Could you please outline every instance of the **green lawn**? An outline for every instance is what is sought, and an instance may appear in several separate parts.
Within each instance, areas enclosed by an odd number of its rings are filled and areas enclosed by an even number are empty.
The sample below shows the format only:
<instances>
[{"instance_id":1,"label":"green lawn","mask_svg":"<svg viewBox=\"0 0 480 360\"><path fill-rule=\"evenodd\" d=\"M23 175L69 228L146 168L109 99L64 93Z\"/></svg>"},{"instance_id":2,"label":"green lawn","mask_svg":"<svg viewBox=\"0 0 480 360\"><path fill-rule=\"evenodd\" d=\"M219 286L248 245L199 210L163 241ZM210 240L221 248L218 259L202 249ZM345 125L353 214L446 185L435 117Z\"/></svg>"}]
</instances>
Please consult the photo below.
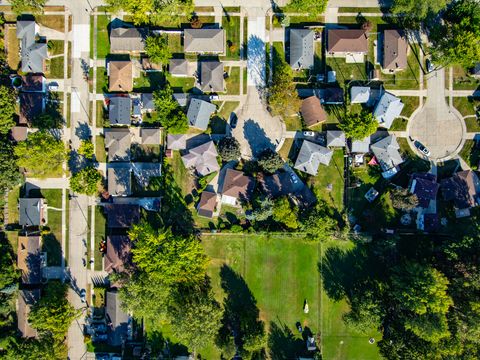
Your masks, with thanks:
<instances>
[{"instance_id":1,"label":"green lawn","mask_svg":"<svg viewBox=\"0 0 480 360\"><path fill-rule=\"evenodd\" d=\"M108 30L108 26L110 22L110 15L98 15L97 18L97 58L102 59L106 58L110 51L110 47ZM93 36L93 34L90 35ZM98 77L98 72L97 75Z\"/></svg>"},{"instance_id":2,"label":"green lawn","mask_svg":"<svg viewBox=\"0 0 480 360\"><path fill-rule=\"evenodd\" d=\"M183 49L182 44L182 39L180 34L168 34L167 38L168 42L168 46L172 54L181 54Z\"/></svg>"},{"instance_id":3,"label":"green lawn","mask_svg":"<svg viewBox=\"0 0 480 360\"><path fill-rule=\"evenodd\" d=\"M300 117L296 115L292 116L289 116L284 118L284 120L286 128L287 131L291 131L302 130L303 126L302 122Z\"/></svg>"},{"instance_id":4,"label":"green lawn","mask_svg":"<svg viewBox=\"0 0 480 360\"><path fill-rule=\"evenodd\" d=\"M466 124L467 132L480 132L480 125L479 120L475 117L469 117L465 119L464 120Z\"/></svg>"},{"instance_id":5,"label":"green lawn","mask_svg":"<svg viewBox=\"0 0 480 360\"><path fill-rule=\"evenodd\" d=\"M174 92L190 92L192 91L194 87L195 79L192 77L174 77L167 73L166 78L171 87L174 89Z\"/></svg>"},{"instance_id":6,"label":"green lawn","mask_svg":"<svg viewBox=\"0 0 480 360\"><path fill-rule=\"evenodd\" d=\"M339 13L378 13L382 12L382 9L379 7L342 7L338 8L338 10Z\"/></svg>"},{"instance_id":7,"label":"green lawn","mask_svg":"<svg viewBox=\"0 0 480 360\"><path fill-rule=\"evenodd\" d=\"M14 224L18 223L19 219L19 211L18 206L20 191L20 186L17 186L10 190L8 194L8 223L10 224Z\"/></svg>"},{"instance_id":8,"label":"green lawn","mask_svg":"<svg viewBox=\"0 0 480 360\"><path fill-rule=\"evenodd\" d=\"M97 78L96 89L96 93L108 93L108 79L107 72L105 67L97 67Z\"/></svg>"},{"instance_id":9,"label":"green lawn","mask_svg":"<svg viewBox=\"0 0 480 360\"><path fill-rule=\"evenodd\" d=\"M477 106L480 106L480 101L479 99L475 99L472 97L454 97L453 100L453 105L463 116L474 115L475 115L475 110Z\"/></svg>"},{"instance_id":10,"label":"green lawn","mask_svg":"<svg viewBox=\"0 0 480 360\"><path fill-rule=\"evenodd\" d=\"M193 179L189 171L185 167L182 160L179 151L173 151L173 157L170 159L168 159L169 162L173 171L173 176L176 183L181 190L184 197L190 193L192 189L193 183Z\"/></svg>"},{"instance_id":11,"label":"green lawn","mask_svg":"<svg viewBox=\"0 0 480 360\"><path fill-rule=\"evenodd\" d=\"M294 139L290 138L285 138L284 142L281 148L278 152L281 157L286 161L290 158L289 156L293 145L294 143ZM295 159L291 159L292 161Z\"/></svg>"},{"instance_id":12,"label":"green lawn","mask_svg":"<svg viewBox=\"0 0 480 360\"><path fill-rule=\"evenodd\" d=\"M459 155L473 170L477 170L480 158L480 153L479 149L475 148L475 141L473 140L467 139Z\"/></svg>"},{"instance_id":13,"label":"green lawn","mask_svg":"<svg viewBox=\"0 0 480 360\"><path fill-rule=\"evenodd\" d=\"M49 72L48 70L49 77L54 78L63 78L64 76L64 57L63 56L59 57L53 58L49 60Z\"/></svg>"},{"instance_id":14,"label":"green lawn","mask_svg":"<svg viewBox=\"0 0 480 360\"><path fill-rule=\"evenodd\" d=\"M417 97L400 97L400 98L404 104L404 106L401 113L402 116L410 117L414 111L418 108L419 104L419 98Z\"/></svg>"},{"instance_id":15,"label":"green lawn","mask_svg":"<svg viewBox=\"0 0 480 360\"><path fill-rule=\"evenodd\" d=\"M60 40L50 40L47 42L48 52L50 56L55 55L63 54L64 52L64 41Z\"/></svg>"},{"instance_id":16,"label":"green lawn","mask_svg":"<svg viewBox=\"0 0 480 360\"><path fill-rule=\"evenodd\" d=\"M101 207L97 206L95 208L95 223L94 256L94 270L103 270L103 258L101 253L99 250L99 245L102 240L106 240L106 218L103 212Z\"/></svg>"},{"instance_id":17,"label":"green lawn","mask_svg":"<svg viewBox=\"0 0 480 360\"><path fill-rule=\"evenodd\" d=\"M420 66L419 62L417 58L419 50L418 46L414 45L409 47L409 54L407 60L407 68L404 70L396 72L393 74L388 74L380 73L380 78L384 83L385 89L418 89L420 84L419 71L420 73Z\"/></svg>"},{"instance_id":18,"label":"green lawn","mask_svg":"<svg viewBox=\"0 0 480 360\"><path fill-rule=\"evenodd\" d=\"M394 131L404 131L406 130L408 121L402 118L396 118L393 122L389 130Z\"/></svg>"},{"instance_id":19,"label":"green lawn","mask_svg":"<svg viewBox=\"0 0 480 360\"><path fill-rule=\"evenodd\" d=\"M243 68L243 94L246 95L248 90L248 80L247 67Z\"/></svg>"},{"instance_id":20,"label":"green lawn","mask_svg":"<svg viewBox=\"0 0 480 360\"><path fill-rule=\"evenodd\" d=\"M476 79L468 74L462 67L458 65L453 65L453 90L474 90L480 87L480 79Z\"/></svg>"},{"instance_id":21,"label":"green lawn","mask_svg":"<svg viewBox=\"0 0 480 360\"><path fill-rule=\"evenodd\" d=\"M344 58L327 57L327 67L328 71L336 71L336 78L338 83L344 90L348 88L348 83L351 81L367 81L366 67L365 63L355 63L351 64L346 62Z\"/></svg>"},{"instance_id":22,"label":"green lawn","mask_svg":"<svg viewBox=\"0 0 480 360\"><path fill-rule=\"evenodd\" d=\"M239 105L241 103L238 101L225 101L223 104L223 105L218 113L219 116L226 120L228 120L230 117L231 113L235 111Z\"/></svg>"},{"instance_id":23,"label":"green lawn","mask_svg":"<svg viewBox=\"0 0 480 360\"><path fill-rule=\"evenodd\" d=\"M226 54L225 59L232 60L240 60L240 45L241 47L240 38L240 16L233 16L225 17L225 15L222 19L222 26L225 30L226 34Z\"/></svg>"},{"instance_id":24,"label":"green lawn","mask_svg":"<svg viewBox=\"0 0 480 360\"><path fill-rule=\"evenodd\" d=\"M225 70L229 75L229 76L225 81L225 85L227 94L230 95L239 95L240 93L240 67L232 67L230 68L229 67L225 68Z\"/></svg>"},{"instance_id":25,"label":"green lawn","mask_svg":"<svg viewBox=\"0 0 480 360\"><path fill-rule=\"evenodd\" d=\"M62 189L42 189L41 193L46 200L49 208L47 211L48 220L46 226L49 230L49 232L42 235L43 248L47 253L47 264L50 266L59 266L61 263L62 252L61 248L62 238L62 211L58 210L50 209L50 207L61 209L62 207Z\"/></svg>"},{"instance_id":26,"label":"green lawn","mask_svg":"<svg viewBox=\"0 0 480 360\"><path fill-rule=\"evenodd\" d=\"M96 144L96 154L95 154L97 162L105 162L107 161L107 157L105 149L105 139L103 136L99 135L98 134L95 138Z\"/></svg>"}]
</instances>

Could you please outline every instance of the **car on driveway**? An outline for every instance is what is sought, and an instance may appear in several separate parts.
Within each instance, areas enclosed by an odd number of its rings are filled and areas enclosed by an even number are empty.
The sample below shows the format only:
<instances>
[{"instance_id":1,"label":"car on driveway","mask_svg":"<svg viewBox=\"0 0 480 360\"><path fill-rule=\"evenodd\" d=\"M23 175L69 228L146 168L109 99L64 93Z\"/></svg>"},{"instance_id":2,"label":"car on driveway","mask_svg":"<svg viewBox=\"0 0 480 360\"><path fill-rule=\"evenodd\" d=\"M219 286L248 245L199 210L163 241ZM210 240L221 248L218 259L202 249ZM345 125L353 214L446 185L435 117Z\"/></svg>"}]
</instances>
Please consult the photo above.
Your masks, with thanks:
<instances>
[{"instance_id":1,"label":"car on driveway","mask_svg":"<svg viewBox=\"0 0 480 360\"><path fill-rule=\"evenodd\" d=\"M426 156L430 156L430 151L424 145L417 141L416 140L415 145L420 152Z\"/></svg>"},{"instance_id":2,"label":"car on driveway","mask_svg":"<svg viewBox=\"0 0 480 360\"><path fill-rule=\"evenodd\" d=\"M238 118L236 114L232 112L230 116L230 126L233 130L237 125Z\"/></svg>"},{"instance_id":3,"label":"car on driveway","mask_svg":"<svg viewBox=\"0 0 480 360\"><path fill-rule=\"evenodd\" d=\"M81 290L79 295L80 295L81 302L84 303L86 302L86 291L87 290L83 289Z\"/></svg>"},{"instance_id":4,"label":"car on driveway","mask_svg":"<svg viewBox=\"0 0 480 360\"><path fill-rule=\"evenodd\" d=\"M433 64L430 59L426 59L426 64L427 72L429 72L429 73L435 70L435 68Z\"/></svg>"},{"instance_id":5,"label":"car on driveway","mask_svg":"<svg viewBox=\"0 0 480 360\"><path fill-rule=\"evenodd\" d=\"M315 133L312 131L305 131L304 130L303 135L307 137L311 137L315 136Z\"/></svg>"}]
</instances>

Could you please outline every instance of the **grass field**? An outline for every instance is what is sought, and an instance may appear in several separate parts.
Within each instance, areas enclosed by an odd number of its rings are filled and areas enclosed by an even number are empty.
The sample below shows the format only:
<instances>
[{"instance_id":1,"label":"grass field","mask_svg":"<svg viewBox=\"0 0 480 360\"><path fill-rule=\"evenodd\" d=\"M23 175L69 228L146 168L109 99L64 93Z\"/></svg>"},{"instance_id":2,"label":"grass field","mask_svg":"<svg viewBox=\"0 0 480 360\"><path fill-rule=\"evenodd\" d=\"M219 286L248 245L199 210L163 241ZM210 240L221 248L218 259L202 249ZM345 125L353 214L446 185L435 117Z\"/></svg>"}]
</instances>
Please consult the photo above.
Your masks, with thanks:
<instances>
[{"instance_id":1,"label":"grass field","mask_svg":"<svg viewBox=\"0 0 480 360\"><path fill-rule=\"evenodd\" d=\"M240 60L240 17L236 16L225 17L225 15L222 19L222 25L226 32L226 54L225 59L232 60Z\"/></svg>"},{"instance_id":2,"label":"grass field","mask_svg":"<svg viewBox=\"0 0 480 360\"><path fill-rule=\"evenodd\" d=\"M225 70L229 75L225 82L226 91L228 95L239 95L240 93L240 67L230 67L225 68Z\"/></svg>"},{"instance_id":3,"label":"grass field","mask_svg":"<svg viewBox=\"0 0 480 360\"><path fill-rule=\"evenodd\" d=\"M65 30L65 19L63 15L40 15L35 17L36 22L46 27L59 31L63 33Z\"/></svg>"},{"instance_id":4,"label":"grass field","mask_svg":"<svg viewBox=\"0 0 480 360\"><path fill-rule=\"evenodd\" d=\"M480 100L476 99L472 97L454 97L453 100L453 105L463 116L474 115L475 115L475 110L477 106L480 106Z\"/></svg>"},{"instance_id":5,"label":"grass field","mask_svg":"<svg viewBox=\"0 0 480 360\"><path fill-rule=\"evenodd\" d=\"M480 80L470 76L461 66L455 65L451 68L453 68L453 90L474 90L480 87Z\"/></svg>"},{"instance_id":6,"label":"grass field","mask_svg":"<svg viewBox=\"0 0 480 360\"><path fill-rule=\"evenodd\" d=\"M98 15L97 18L97 58L100 59L106 58L110 51L110 47L108 29L108 25L110 22L110 15ZM93 37L93 34L90 35Z\"/></svg>"}]
</instances>

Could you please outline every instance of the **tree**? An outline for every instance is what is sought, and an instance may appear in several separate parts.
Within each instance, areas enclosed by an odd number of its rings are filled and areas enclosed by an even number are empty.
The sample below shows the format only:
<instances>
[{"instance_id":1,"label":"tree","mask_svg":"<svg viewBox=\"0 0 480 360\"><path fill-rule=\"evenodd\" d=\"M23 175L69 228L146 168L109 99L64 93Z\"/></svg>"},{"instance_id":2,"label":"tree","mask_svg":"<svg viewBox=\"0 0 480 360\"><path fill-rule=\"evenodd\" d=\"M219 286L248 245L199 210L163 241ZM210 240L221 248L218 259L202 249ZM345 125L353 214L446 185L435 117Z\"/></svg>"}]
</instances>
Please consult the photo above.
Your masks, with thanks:
<instances>
[{"instance_id":1,"label":"tree","mask_svg":"<svg viewBox=\"0 0 480 360\"><path fill-rule=\"evenodd\" d=\"M13 258L12 258L9 247L5 244L0 242L0 293L4 289L17 282L19 275L19 273L15 270Z\"/></svg>"},{"instance_id":2,"label":"tree","mask_svg":"<svg viewBox=\"0 0 480 360\"><path fill-rule=\"evenodd\" d=\"M298 218L297 209L292 207L287 197L281 197L275 201L275 205L273 208L273 218L275 221L285 225L288 229L297 229L299 226L297 219Z\"/></svg>"},{"instance_id":3,"label":"tree","mask_svg":"<svg viewBox=\"0 0 480 360\"><path fill-rule=\"evenodd\" d=\"M4 137L0 137L0 191L5 191L20 183L20 175L17 163L17 159L14 153L14 148L9 140Z\"/></svg>"},{"instance_id":4,"label":"tree","mask_svg":"<svg viewBox=\"0 0 480 360\"><path fill-rule=\"evenodd\" d=\"M171 134L178 134L185 133L188 129L188 120L184 112L180 109L178 104L173 97L173 91L168 83L166 84L164 89L158 90L153 93L154 102L157 113L158 119L164 128L165 127Z\"/></svg>"},{"instance_id":5,"label":"tree","mask_svg":"<svg viewBox=\"0 0 480 360\"><path fill-rule=\"evenodd\" d=\"M350 112L346 113L338 127L345 132L346 137L355 140L362 140L376 131L378 126L378 123L371 112L363 111L358 114Z\"/></svg>"},{"instance_id":6,"label":"tree","mask_svg":"<svg viewBox=\"0 0 480 360\"><path fill-rule=\"evenodd\" d=\"M282 158L273 150L269 148L265 150L258 156L258 164L263 170L264 171L268 173L273 173L278 170L284 166L284 162Z\"/></svg>"},{"instance_id":7,"label":"tree","mask_svg":"<svg viewBox=\"0 0 480 360\"><path fill-rule=\"evenodd\" d=\"M32 118L32 127L42 130L56 129L61 128L63 119L59 113L52 111L46 111L46 112Z\"/></svg>"},{"instance_id":8,"label":"tree","mask_svg":"<svg viewBox=\"0 0 480 360\"><path fill-rule=\"evenodd\" d=\"M440 11L445 8L447 4L451 0L427 0L423 1L413 0L394 0L391 10L393 14L398 15L407 20L412 25L418 25L423 21L430 15L436 15Z\"/></svg>"},{"instance_id":9,"label":"tree","mask_svg":"<svg viewBox=\"0 0 480 360\"><path fill-rule=\"evenodd\" d=\"M14 115L16 111L16 97L14 91L10 88L4 85L0 85L0 134L7 134L16 123L14 119Z\"/></svg>"},{"instance_id":10,"label":"tree","mask_svg":"<svg viewBox=\"0 0 480 360\"><path fill-rule=\"evenodd\" d=\"M408 189L396 188L390 192L390 196L392 201L392 205L394 208L406 211L410 211L417 207L419 203L418 197L414 194L410 193Z\"/></svg>"},{"instance_id":11,"label":"tree","mask_svg":"<svg viewBox=\"0 0 480 360\"><path fill-rule=\"evenodd\" d=\"M14 150L18 166L25 168L29 175L35 177L46 177L52 174L58 174L64 171L62 167L67 158L67 155L65 147L62 141L57 139L52 135L43 131L39 131L29 135L26 141L17 144Z\"/></svg>"},{"instance_id":12,"label":"tree","mask_svg":"<svg viewBox=\"0 0 480 360\"><path fill-rule=\"evenodd\" d=\"M10 4L12 8L12 10L15 14L20 15L25 13L29 13L38 14L43 12L43 9L46 3L46 0L10 0Z\"/></svg>"},{"instance_id":13,"label":"tree","mask_svg":"<svg viewBox=\"0 0 480 360\"><path fill-rule=\"evenodd\" d=\"M93 195L97 193L99 188L99 185L102 179L102 176L99 171L92 166L90 166L82 169L78 172L73 175L70 179L70 186L71 190L77 193L88 195Z\"/></svg>"},{"instance_id":14,"label":"tree","mask_svg":"<svg viewBox=\"0 0 480 360\"><path fill-rule=\"evenodd\" d=\"M202 22L197 15L194 15L189 19L191 27L194 29L198 29L202 28L203 24Z\"/></svg>"},{"instance_id":15,"label":"tree","mask_svg":"<svg viewBox=\"0 0 480 360\"><path fill-rule=\"evenodd\" d=\"M226 162L239 159L241 155L240 146L239 142L235 138L231 137L223 137L219 142L217 148L218 152L222 159L222 160Z\"/></svg>"},{"instance_id":16,"label":"tree","mask_svg":"<svg viewBox=\"0 0 480 360\"><path fill-rule=\"evenodd\" d=\"M172 55L170 50L168 46L168 41L167 37L163 35L157 36L150 36L146 38L145 45L145 51L150 60L155 63L167 64Z\"/></svg>"},{"instance_id":17,"label":"tree","mask_svg":"<svg viewBox=\"0 0 480 360\"><path fill-rule=\"evenodd\" d=\"M264 221L271 217L273 214L273 209L274 203L272 199L268 197L264 197L259 200L254 202L254 208L250 213L245 216L250 221L255 221L259 222Z\"/></svg>"},{"instance_id":18,"label":"tree","mask_svg":"<svg viewBox=\"0 0 480 360\"><path fill-rule=\"evenodd\" d=\"M78 153L88 159L93 159L94 155L94 145L92 141L90 140L82 140L80 146L78 150Z\"/></svg>"},{"instance_id":19,"label":"tree","mask_svg":"<svg viewBox=\"0 0 480 360\"><path fill-rule=\"evenodd\" d=\"M319 201L314 208L309 211L307 216L301 221L301 228L306 234L306 240L311 241L323 241L331 239L333 237L337 224L337 223L329 212L327 206L323 201Z\"/></svg>"},{"instance_id":20,"label":"tree","mask_svg":"<svg viewBox=\"0 0 480 360\"><path fill-rule=\"evenodd\" d=\"M288 4L286 8L286 12L307 12L312 15L318 15L323 14L326 9L327 3L328 0L291 0L289 4Z\"/></svg>"}]
</instances>

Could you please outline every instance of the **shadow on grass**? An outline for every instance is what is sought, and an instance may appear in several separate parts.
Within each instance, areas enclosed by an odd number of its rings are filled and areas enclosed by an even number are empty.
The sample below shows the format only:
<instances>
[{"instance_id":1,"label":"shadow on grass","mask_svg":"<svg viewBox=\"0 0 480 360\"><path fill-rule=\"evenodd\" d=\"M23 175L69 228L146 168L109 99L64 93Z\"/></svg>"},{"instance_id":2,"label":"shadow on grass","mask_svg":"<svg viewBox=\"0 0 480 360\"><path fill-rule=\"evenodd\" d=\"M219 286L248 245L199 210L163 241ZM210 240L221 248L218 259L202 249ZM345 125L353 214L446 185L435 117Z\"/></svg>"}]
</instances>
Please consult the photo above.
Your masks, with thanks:
<instances>
[{"instance_id":1,"label":"shadow on grass","mask_svg":"<svg viewBox=\"0 0 480 360\"><path fill-rule=\"evenodd\" d=\"M270 359L274 360L289 359L296 359L305 352L305 342L300 338L295 336L290 328L284 324L274 322L270 322L268 343L269 349Z\"/></svg>"}]
</instances>

